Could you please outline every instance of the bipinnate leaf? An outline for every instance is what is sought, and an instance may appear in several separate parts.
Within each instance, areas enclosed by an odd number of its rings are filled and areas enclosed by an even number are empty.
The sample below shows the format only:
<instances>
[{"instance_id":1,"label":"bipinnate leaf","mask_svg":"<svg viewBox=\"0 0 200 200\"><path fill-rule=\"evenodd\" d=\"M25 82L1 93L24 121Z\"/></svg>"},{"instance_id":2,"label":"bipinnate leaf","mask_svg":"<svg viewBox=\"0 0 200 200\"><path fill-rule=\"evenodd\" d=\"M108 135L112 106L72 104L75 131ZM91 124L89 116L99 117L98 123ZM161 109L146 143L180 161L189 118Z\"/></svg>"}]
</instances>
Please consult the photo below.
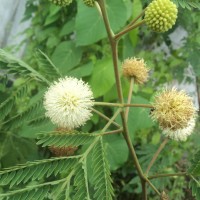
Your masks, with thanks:
<instances>
[{"instance_id":1,"label":"bipinnate leaf","mask_svg":"<svg viewBox=\"0 0 200 200\"><path fill-rule=\"evenodd\" d=\"M63 157L58 158L46 159L33 162L29 162L23 165L19 165L14 167L5 169L4 171L0 171L0 186L7 185L11 186L10 187L10 188L16 185L23 184L24 184L31 180L39 180L45 177L48 177L52 175L56 175L60 173L65 173L71 170L77 162L76 157L67 157L69 158Z\"/></svg>"},{"instance_id":2,"label":"bipinnate leaf","mask_svg":"<svg viewBox=\"0 0 200 200\"><path fill-rule=\"evenodd\" d=\"M93 176L93 182L95 186L95 190L94 197L95 200L112 200L113 193L112 180L110 175L110 171L109 167L108 162L106 159L105 150L103 144L102 138L100 138L98 142L96 144L93 150L92 160Z\"/></svg>"},{"instance_id":3,"label":"bipinnate leaf","mask_svg":"<svg viewBox=\"0 0 200 200\"><path fill-rule=\"evenodd\" d=\"M27 91L28 85L30 82L28 81L26 82L17 88L17 90L12 93L9 98L8 98L0 104L0 120L3 120L9 113L11 111L16 100L21 98L26 95Z\"/></svg>"},{"instance_id":4,"label":"bipinnate leaf","mask_svg":"<svg viewBox=\"0 0 200 200\"><path fill-rule=\"evenodd\" d=\"M73 199L80 200L90 200L89 190L88 183L87 175L87 171L86 164L85 166L83 162L83 165L80 165L77 167L74 179L74 184L76 187L75 196L74 194Z\"/></svg>"},{"instance_id":5,"label":"bipinnate leaf","mask_svg":"<svg viewBox=\"0 0 200 200\"><path fill-rule=\"evenodd\" d=\"M19 75L26 77L24 78L30 77L43 82L49 84L49 81L42 75L26 63L23 61L17 58L16 58L11 54L2 49L0 49L0 62L4 63L0 66L0 67L8 71L9 73L14 74L21 74Z\"/></svg>"},{"instance_id":6,"label":"bipinnate leaf","mask_svg":"<svg viewBox=\"0 0 200 200\"><path fill-rule=\"evenodd\" d=\"M100 135L92 135L84 134L85 138L82 137L80 133L76 133L79 135L73 134L83 139L84 142L78 142L77 137L68 138L71 144L81 144L85 143L87 138L90 142L86 151L80 155L69 157L60 157L41 160L33 162L29 162L25 164L10 168L4 169L4 171L0 171L0 186L5 189L4 193L0 195L0 200L18 200L35 199L39 200L48 199L62 200L66 199L85 200L112 200L113 192L112 181L110 176L110 172L108 162L106 159L102 138ZM92 165L93 173L88 174L88 155L92 155ZM94 198L90 196L88 175L92 176L90 185L94 187ZM90 137L95 139L90 140ZM62 139L66 141L66 138Z\"/></svg>"},{"instance_id":7,"label":"bipinnate leaf","mask_svg":"<svg viewBox=\"0 0 200 200\"><path fill-rule=\"evenodd\" d=\"M189 184L189 186L192 192L193 198L194 196L196 200L200 200L200 183L199 179L197 179L193 177L192 178L192 179Z\"/></svg>"},{"instance_id":8,"label":"bipinnate leaf","mask_svg":"<svg viewBox=\"0 0 200 200\"><path fill-rule=\"evenodd\" d=\"M185 8L191 10L192 8L196 8L200 9L200 2L197 0L189 0L191 1L185 0L173 0L175 3L179 5L183 8Z\"/></svg>"},{"instance_id":9,"label":"bipinnate leaf","mask_svg":"<svg viewBox=\"0 0 200 200\"><path fill-rule=\"evenodd\" d=\"M48 146L64 147L65 146L77 146L89 143L95 138L95 135L93 134L84 133L76 131L58 131L56 132L41 134L38 136L39 141L37 143L38 145L42 144L43 147Z\"/></svg>"},{"instance_id":10,"label":"bipinnate leaf","mask_svg":"<svg viewBox=\"0 0 200 200\"><path fill-rule=\"evenodd\" d=\"M40 69L40 71L43 75L44 76L51 80L57 79L57 78L61 77L61 72L60 74L59 70L50 59L45 53L40 50L39 49L36 53L36 59Z\"/></svg>"},{"instance_id":11,"label":"bipinnate leaf","mask_svg":"<svg viewBox=\"0 0 200 200\"><path fill-rule=\"evenodd\" d=\"M192 163L188 171L189 174L197 176L200 176L200 149L195 155L193 161L192 159Z\"/></svg>"},{"instance_id":12,"label":"bipinnate leaf","mask_svg":"<svg viewBox=\"0 0 200 200\"><path fill-rule=\"evenodd\" d=\"M22 112L11 118L5 123L5 126L9 128L9 129L12 128L16 128L21 126L22 124L30 121L34 118L40 114L43 107L42 103L42 99L39 99L39 100L32 104L33 105L28 106L28 108Z\"/></svg>"}]
</instances>

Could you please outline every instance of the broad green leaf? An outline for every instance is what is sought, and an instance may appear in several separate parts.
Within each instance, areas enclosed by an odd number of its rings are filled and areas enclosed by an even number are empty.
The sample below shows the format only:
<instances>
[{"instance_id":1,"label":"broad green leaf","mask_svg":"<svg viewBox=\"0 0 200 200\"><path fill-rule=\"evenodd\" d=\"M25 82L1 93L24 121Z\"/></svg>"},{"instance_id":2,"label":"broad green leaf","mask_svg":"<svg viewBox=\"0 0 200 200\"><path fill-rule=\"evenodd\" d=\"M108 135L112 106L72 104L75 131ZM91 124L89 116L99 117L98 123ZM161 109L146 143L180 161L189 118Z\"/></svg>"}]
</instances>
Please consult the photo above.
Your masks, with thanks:
<instances>
[{"instance_id":1,"label":"broad green leaf","mask_svg":"<svg viewBox=\"0 0 200 200\"><path fill-rule=\"evenodd\" d=\"M52 60L55 65L60 71L63 75L66 75L69 70L70 70L80 62L82 54L82 48L78 47L75 46L75 43L71 41L66 41L68 42L63 42L58 45L54 52L52 56Z\"/></svg>"},{"instance_id":2,"label":"broad green leaf","mask_svg":"<svg viewBox=\"0 0 200 200\"><path fill-rule=\"evenodd\" d=\"M118 99L117 88L115 83L112 88L105 94L103 99L105 102L116 101ZM129 82L128 79L127 79L123 77L121 77L121 82L123 95L126 96L128 95L129 86Z\"/></svg>"},{"instance_id":3,"label":"broad green leaf","mask_svg":"<svg viewBox=\"0 0 200 200\"><path fill-rule=\"evenodd\" d=\"M141 0L134 0L133 6L133 10L132 19L134 19L142 12L142 8L143 9ZM137 44L138 38L138 29L139 28L135 29L129 33L130 39L133 46L134 48Z\"/></svg>"},{"instance_id":4,"label":"broad green leaf","mask_svg":"<svg viewBox=\"0 0 200 200\"><path fill-rule=\"evenodd\" d=\"M132 133L136 130L141 129L148 128L152 127L153 124L151 119L149 115L150 109L146 108L135 107L131 107L129 113L128 125L130 132L131 133ZM134 96L133 94L133 101L131 102L138 104L149 104L149 102L145 99L144 98L139 96Z\"/></svg>"},{"instance_id":5,"label":"broad green leaf","mask_svg":"<svg viewBox=\"0 0 200 200\"><path fill-rule=\"evenodd\" d=\"M104 144L106 151L107 160L108 160L110 167L111 170L115 170L122 166L127 160L128 159L129 151L126 143L124 139L121 135L113 134L114 135L110 135L106 136L103 138Z\"/></svg>"},{"instance_id":6,"label":"broad green leaf","mask_svg":"<svg viewBox=\"0 0 200 200\"><path fill-rule=\"evenodd\" d=\"M105 59L97 62L94 67L93 73L89 82L92 88L93 93L95 98L99 97L103 95L111 89L115 82L114 76L114 72L113 67L112 60L111 58L109 59Z\"/></svg>"},{"instance_id":7,"label":"broad green leaf","mask_svg":"<svg viewBox=\"0 0 200 200\"><path fill-rule=\"evenodd\" d=\"M74 31L75 24L75 20L73 19L71 20L66 22L66 23L61 30L59 36L64 36L72 32L73 31Z\"/></svg>"},{"instance_id":8,"label":"broad green leaf","mask_svg":"<svg viewBox=\"0 0 200 200\"><path fill-rule=\"evenodd\" d=\"M101 39L106 37L106 33L102 18L98 12L97 9L92 8L88 8L88 7L84 5L82 1L78 1L78 13L76 17L76 26L77 38L77 45L81 46L82 45L88 45L96 42ZM111 26L114 31L118 31L126 22L128 18L127 7L125 6L125 2L121 0L110 0L105 2L108 4L106 6Z\"/></svg>"},{"instance_id":9,"label":"broad green leaf","mask_svg":"<svg viewBox=\"0 0 200 200\"><path fill-rule=\"evenodd\" d=\"M72 76L78 78L80 78L88 76L92 74L93 67L93 63L91 62L88 63L83 65L82 65L72 70L67 73L68 76Z\"/></svg>"}]
</instances>

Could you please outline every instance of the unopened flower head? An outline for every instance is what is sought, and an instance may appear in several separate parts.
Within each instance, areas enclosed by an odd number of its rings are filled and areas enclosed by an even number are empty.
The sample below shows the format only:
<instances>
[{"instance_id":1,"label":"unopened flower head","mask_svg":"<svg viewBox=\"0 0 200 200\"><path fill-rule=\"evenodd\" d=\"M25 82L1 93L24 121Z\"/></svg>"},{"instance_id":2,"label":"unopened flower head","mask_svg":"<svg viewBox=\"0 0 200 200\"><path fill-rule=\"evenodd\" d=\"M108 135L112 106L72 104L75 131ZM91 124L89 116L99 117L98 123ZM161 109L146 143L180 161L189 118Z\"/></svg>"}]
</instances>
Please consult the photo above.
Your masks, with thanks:
<instances>
[{"instance_id":1,"label":"unopened flower head","mask_svg":"<svg viewBox=\"0 0 200 200\"><path fill-rule=\"evenodd\" d=\"M166 90L159 94L155 97L154 110L151 114L151 117L155 120L157 120L162 130L169 130L176 131L188 127L189 122L195 118L196 114L196 110L193 104L191 97L190 97L183 91L178 91L174 88L170 89L172 90Z\"/></svg>"},{"instance_id":2,"label":"unopened flower head","mask_svg":"<svg viewBox=\"0 0 200 200\"><path fill-rule=\"evenodd\" d=\"M61 78L56 82L53 83L45 94L44 99L44 106L46 110L46 115L50 118L53 123L62 128L73 129L82 125L91 117L91 108L93 105L93 95L91 90L89 86L81 80L75 78L69 77L64 77L66 78Z\"/></svg>"},{"instance_id":3,"label":"unopened flower head","mask_svg":"<svg viewBox=\"0 0 200 200\"><path fill-rule=\"evenodd\" d=\"M188 123L186 127L182 129L178 129L174 131L173 130L167 129L163 130L163 133L165 136L177 141L185 141L189 135L191 135L194 129L195 125L195 118L192 118Z\"/></svg>"},{"instance_id":4,"label":"unopened flower head","mask_svg":"<svg viewBox=\"0 0 200 200\"><path fill-rule=\"evenodd\" d=\"M131 59L127 59L123 62L122 67L123 72L124 76L128 77L129 78L133 77L136 84L142 84L148 80L148 74L149 70L146 65L146 64L143 59L135 58L129 58Z\"/></svg>"},{"instance_id":5,"label":"unopened flower head","mask_svg":"<svg viewBox=\"0 0 200 200\"><path fill-rule=\"evenodd\" d=\"M48 0L50 1L56 5L63 6L64 7L72 3L72 0Z\"/></svg>"},{"instance_id":6,"label":"unopened flower head","mask_svg":"<svg viewBox=\"0 0 200 200\"><path fill-rule=\"evenodd\" d=\"M94 7L95 5L95 0L83 0L84 4L89 7Z\"/></svg>"},{"instance_id":7,"label":"unopened flower head","mask_svg":"<svg viewBox=\"0 0 200 200\"><path fill-rule=\"evenodd\" d=\"M145 12L145 17L144 19L148 27L152 30L156 32L165 32L172 28L172 27L175 23L177 18L177 15L178 11L176 6L172 1L168 0L153 0L148 6Z\"/></svg>"}]
</instances>

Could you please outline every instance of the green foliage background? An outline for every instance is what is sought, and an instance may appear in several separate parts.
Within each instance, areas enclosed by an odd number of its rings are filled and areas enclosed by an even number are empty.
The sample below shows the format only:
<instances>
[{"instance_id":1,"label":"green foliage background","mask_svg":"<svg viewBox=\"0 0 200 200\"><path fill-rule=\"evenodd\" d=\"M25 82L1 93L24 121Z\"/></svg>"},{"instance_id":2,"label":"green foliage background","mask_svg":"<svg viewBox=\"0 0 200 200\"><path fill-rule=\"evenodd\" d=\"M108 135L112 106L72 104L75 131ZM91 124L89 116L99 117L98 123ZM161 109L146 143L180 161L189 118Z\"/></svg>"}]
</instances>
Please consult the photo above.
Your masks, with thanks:
<instances>
[{"instance_id":1,"label":"green foliage background","mask_svg":"<svg viewBox=\"0 0 200 200\"><path fill-rule=\"evenodd\" d=\"M117 98L114 75L110 50L103 23L96 9L86 7L82 1L74 1L69 7L61 8L52 4L45 0L28 0L23 21L31 20L31 25L24 33L26 38L19 46L26 43L26 51L22 62L4 51L0 51L0 67L6 73L1 75L0 90L0 109L1 113L0 117L1 123L0 128L0 168L10 167L17 164L40 159L46 159L52 156L48 149L36 144L37 133L52 131L56 127L45 117L42 102L42 98L49 81L53 81L62 76L72 76L83 79L90 84L95 97L97 101L115 102ZM134 103L146 103L152 100L156 88L175 79L182 81L185 70L189 62L197 76L197 85L199 81L200 71L199 65L200 61L199 53L200 45L200 22L198 16L200 7L198 1L191 1L178 0L174 1L179 5L179 13L178 20L173 29L163 35L151 32L144 26L131 32L122 38L119 44L119 63L126 58L134 56L144 58L151 69L150 81L143 87L135 86L133 99ZM140 199L141 188L138 183L139 179L132 168L132 163L129 159L128 147L118 134L105 137L103 143L106 148L106 154L111 169L116 199ZM161 136L159 129L149 118L149 109L132 108L130 112L130 117L128 123L131 133L132 141L136 147L138 156L143 168L147 166L158 146ZM198 133L199 128L197 124L196 133L187 142L179 143L172 141L161 154L154 166L151 173L185 171L190 164L188 161L200 146L200 141ZM117 32L122 28L133 18L137 16L149 1L132 0L110 0L106 2L112 29ZM186 199L193 199L189 186L189 181L182 177L169 179L165 178L153 181L154 185L159 189L167 191L172 198L177 200ZM175 49L169 35L179 26L184 28L188 34L180 48ZM95 115L80 131L91 132L99 130L105 125L105 121ZM200 188L199 183L196 179L190 183L193 195L200 199ZM124 96L128 94L128 82L121 76ZM166 58L166 53L163 49L157 53L156 49L162 45L164 41L170 53ZM103 112L108 116L112 116L114 110L107 108ZM153 192L149 190L149 199L156 199ZM18 47L13 47L10 51L16 51ZM87 145L78 150L83 152ZM98 148L102 148L100 142ZM188 82L192 81L188 77Z\"/></svg>"}]
</instances>

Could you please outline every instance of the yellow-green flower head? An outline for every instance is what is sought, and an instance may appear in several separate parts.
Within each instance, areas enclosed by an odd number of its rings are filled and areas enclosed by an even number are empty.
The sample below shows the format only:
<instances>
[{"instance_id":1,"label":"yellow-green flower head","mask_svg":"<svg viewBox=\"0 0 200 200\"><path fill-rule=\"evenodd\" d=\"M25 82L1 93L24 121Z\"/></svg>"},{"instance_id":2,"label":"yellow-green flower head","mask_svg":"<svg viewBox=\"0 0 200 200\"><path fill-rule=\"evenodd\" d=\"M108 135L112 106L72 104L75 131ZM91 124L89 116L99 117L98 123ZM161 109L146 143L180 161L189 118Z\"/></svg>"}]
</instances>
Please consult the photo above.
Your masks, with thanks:
<instances>
[{"instance_id":1,"label":"yellow-green flower head","mask_svg":"<svg viewBox=\"0 0 200 200\"><path fill-rule=\"evenodd\" d=\"M52 122L60 128L65 128L71 130L85 124L86 121L90 119L91 115L91 109L93 105L93 94L88 84L85 83L81 80L75 78L69 77L64 77L66 78L61 78L53 83L48 89L45 94L44 99L44 106L46 110L46 116L50 118Z\"/></svg>"},{"instance_id":2,"label":"yellow-green flower head","mask_svg":"<svg viewBox=\"0 0 200 200\"><path fill-rule=\"evenodd\" d=\"M159 125L161 128L165 133L167 135L171 137L176 138L176 135L172 136L174 133L181 134L181 131L185 131L184 134L184 135L188 135L185 132L191 132L191 131L194 127L194 122L196 115L196 110L193 104L191 97L190 97L183 91L178 91L174 88L170 89L172 90L166 90L159 94L155 97L154 110L151 114L151 116L154 120L158 121Z\"/></svg>"},{"instance_id":3,"label":"yellow-green flower head","mask_svg":"<svg viewBox=\"0 0 200 200\"><path fill-rule=\"evenodd\" d=\"M131 59L126 59L122 64L123 75L126 77L130 78L134 78L135 83L138 84L142 84L147 81L149 76L148 74L149 70L146 65L146 64L143 59L135 58L129 58Z\"/></svg>"},{"instance_id":4,"label":"yellow-green flower head","mask_svg":"<svg viewBox=\"0 0 200 200\"><path fill-rule=\"evenodd\" d=\"M64 7L72 3L72 0L48 0L51 2L55 4L56 5L63 6Z\"/></svg>"},{"instance_id":5,"label":"yellow-green flower head","mask_svg":"<svg viewBox=\"0 0 200 200\"><path fill-rule=\"evenodd\" d=\"M84 4L90 7L94 7L95 3L95 0L83 0Z\"/></svg>"},{"instance_id":6,"label":"yellow-green flower head","mask_svg":"<svg viewBox=\"0 0 200 200\"><path fill-rule=\"evenodd\" d=\"M177 16L178 11L176 6L172 1L168 0L153 0L148 6L146 9L144 19L148 27L155 32L165 32L172 28L172 27L175 23L176 22Z\"/></svg>"}]
</instances>

